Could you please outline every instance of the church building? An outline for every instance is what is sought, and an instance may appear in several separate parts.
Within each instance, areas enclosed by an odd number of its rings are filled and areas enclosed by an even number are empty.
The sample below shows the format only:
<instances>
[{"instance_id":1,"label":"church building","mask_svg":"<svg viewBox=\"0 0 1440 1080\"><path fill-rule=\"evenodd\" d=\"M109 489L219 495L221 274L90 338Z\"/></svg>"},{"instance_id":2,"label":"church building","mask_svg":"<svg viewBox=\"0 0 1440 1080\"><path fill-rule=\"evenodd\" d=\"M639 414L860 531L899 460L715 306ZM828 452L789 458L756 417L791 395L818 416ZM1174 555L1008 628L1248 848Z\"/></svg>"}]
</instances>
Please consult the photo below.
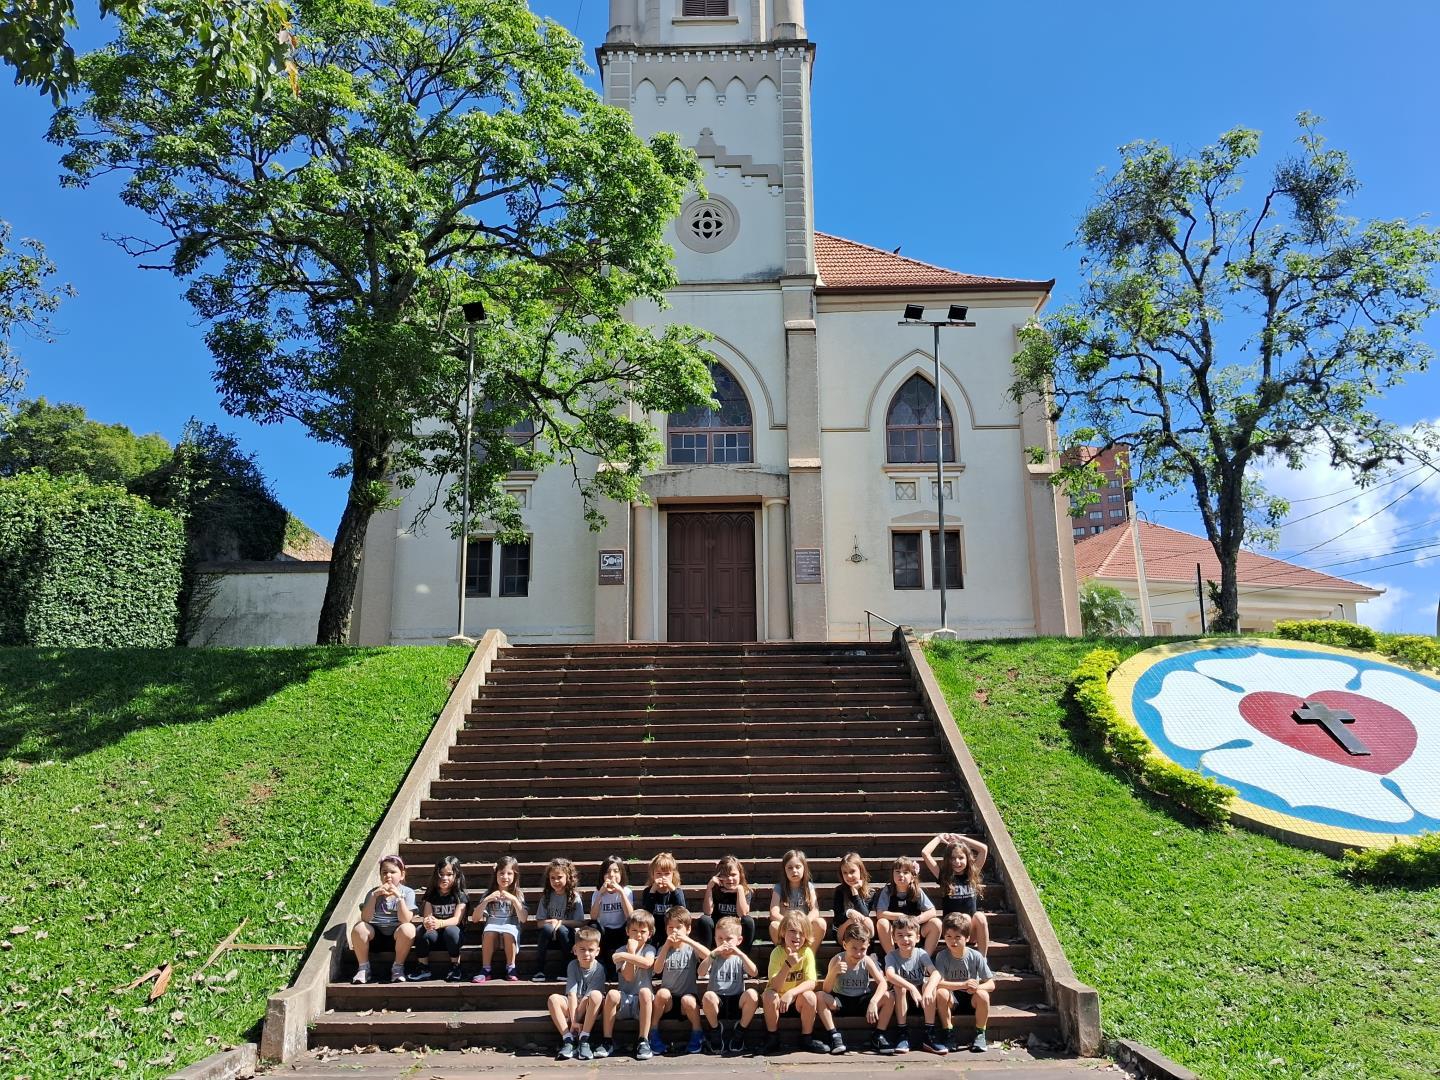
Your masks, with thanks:
<instances>
[{"instance_id":1,"label":"church building","mask_svg":"<svg viewBox=\"0 0 1440 1080\"><path fill-rule=\"evenodd\" d=\"M610 0L610 31L598 55L606 102L630 111L640 136L674 131L702 160L707 196L689 198L669 234L679 280L664 311L637 305L632 317L647 324L681 322L709 330L718 408L652 416L666 454L644 481L648 502L605 505L605 528L590 532L567 471L510 475L506 485L521 501L529 543L502 544L477 531L468 548L465 629L472 636L498 626L517 642L864 640L869 619L878 640L897 622L925 631L939 625L939 589L944 575L950 627L964 637L1079 634L1073 540L1066 501L1050 486L1051 465L1029 463L1026 447L1054 447L1054 431L1041 410L1019 408L1008 395L1017 330L1047 302L1054 281L1012 279L945 269L816 230L811 123L814 44L806 35L803 0ZM412 490L404 505L372 519L353 625L360 643L437 643L455 634L460 547L441 521L410 528L422 492ZM932 320L963 304L968 326L940 330L943 440L937 430L931 329L901 320L914 303ZM942 455L944 519L940 520L936 456Z\"/></svg>"}]
</instances>

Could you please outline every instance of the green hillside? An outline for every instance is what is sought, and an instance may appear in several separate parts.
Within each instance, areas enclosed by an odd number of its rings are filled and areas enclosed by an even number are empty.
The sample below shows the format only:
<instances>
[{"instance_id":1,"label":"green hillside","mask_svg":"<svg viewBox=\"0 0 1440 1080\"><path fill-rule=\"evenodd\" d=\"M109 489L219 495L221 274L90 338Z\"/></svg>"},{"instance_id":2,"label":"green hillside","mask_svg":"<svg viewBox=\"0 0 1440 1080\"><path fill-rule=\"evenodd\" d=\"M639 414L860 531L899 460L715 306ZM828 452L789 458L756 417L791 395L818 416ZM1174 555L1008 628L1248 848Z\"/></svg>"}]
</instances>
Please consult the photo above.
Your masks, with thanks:
<instances>
[{"instance_id":1,"label":"green hillside","mask_svg":"<svg viewBox=\"0 0 1440 1080\"><path fill-rule=\"evenodd\" d=\"M930 656L957 719L1030 871L1078 975L1100 990L1105 1033L1148 1043L1208 1078L1432 1078L1440 1073L1440 890L1381 890L1353 885L1338 874L1336 861L1244 831L1210 832L1196 828L1166 804L1134 789L1096 755L1062 703L1069 673L1095 642L1042 640L941 645ZM1132 643L1119 649L1126 657L1152 643Z\"/></svg>"},{"instance_id":2,"label":"green hillside","mask_svg":"<svg viewBox=\"0 0 1440 1080\"><path fill-rule=\"evenodd\" d=\"M431 727L467 654L457 649L305 649L278 650L0 650L0 963L7 1005L0 1013L0 1075L41 1077L160 1076L251 1035L270 994L289 983L301 952L229 952L193 978L216 945L247 918L241 942L305 945ZM118 994L115 989L168 962L174 966L169 989L151 1005L152 982Z\"/></svg>"}]
</instances>

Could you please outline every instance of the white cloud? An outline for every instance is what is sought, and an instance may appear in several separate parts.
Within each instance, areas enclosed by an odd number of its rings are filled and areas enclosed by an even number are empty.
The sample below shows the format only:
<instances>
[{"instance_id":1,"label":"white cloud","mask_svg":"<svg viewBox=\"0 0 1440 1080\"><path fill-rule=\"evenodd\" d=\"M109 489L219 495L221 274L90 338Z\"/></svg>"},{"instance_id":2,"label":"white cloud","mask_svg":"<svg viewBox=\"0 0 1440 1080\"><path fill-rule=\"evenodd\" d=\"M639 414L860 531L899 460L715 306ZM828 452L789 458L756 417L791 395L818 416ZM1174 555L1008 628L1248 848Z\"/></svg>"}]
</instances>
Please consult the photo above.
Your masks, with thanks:
<instances>
[{"instance_id":1,"label":"white cloud","mask_svg":"<svg viewBox=\"0 0 1440 1080\"><path fill-rule=\"evenodd\" d=\"M1382 596L1362 602L1356 606L1357 621L1378 630L1387 631L1399 631L1414 609L1414 594L1406 588L1382 581L1367 581L1366 583L1378 589L1386 589Z\"/></svg>"}]
</instances>

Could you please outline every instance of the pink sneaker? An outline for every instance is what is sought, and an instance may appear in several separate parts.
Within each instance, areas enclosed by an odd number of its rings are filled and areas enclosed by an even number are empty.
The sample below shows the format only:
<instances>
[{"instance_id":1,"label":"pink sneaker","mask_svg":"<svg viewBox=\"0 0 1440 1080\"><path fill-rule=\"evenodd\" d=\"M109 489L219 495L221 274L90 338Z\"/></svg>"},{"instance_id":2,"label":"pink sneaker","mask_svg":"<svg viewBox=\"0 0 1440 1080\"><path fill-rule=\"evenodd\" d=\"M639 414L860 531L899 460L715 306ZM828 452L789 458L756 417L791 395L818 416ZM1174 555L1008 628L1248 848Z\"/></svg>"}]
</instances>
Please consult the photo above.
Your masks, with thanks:
<instances>
[{"instance_id":1,"label":"pink sneaker","mask_svg":"<svg viewBox=\"0 0 1440 1080\"><path fill-rule=\"evenodd\" d=\"M505 978L507 982L515 982L519 981L519 977L516 968L512 966L507 968L506 974Z\"/></svg>"},{"instance_id":2,"label":"pink sneaker","mask_svg":"<svg viewBox=\"0 0 1440 1080\"><path fill-rule=\"evenodd\" d=\"M483 984L491 980L491 973L489 968L483 968L478 974L472 977L471 982L474 984Z\"/></svg>"}]
</instances>

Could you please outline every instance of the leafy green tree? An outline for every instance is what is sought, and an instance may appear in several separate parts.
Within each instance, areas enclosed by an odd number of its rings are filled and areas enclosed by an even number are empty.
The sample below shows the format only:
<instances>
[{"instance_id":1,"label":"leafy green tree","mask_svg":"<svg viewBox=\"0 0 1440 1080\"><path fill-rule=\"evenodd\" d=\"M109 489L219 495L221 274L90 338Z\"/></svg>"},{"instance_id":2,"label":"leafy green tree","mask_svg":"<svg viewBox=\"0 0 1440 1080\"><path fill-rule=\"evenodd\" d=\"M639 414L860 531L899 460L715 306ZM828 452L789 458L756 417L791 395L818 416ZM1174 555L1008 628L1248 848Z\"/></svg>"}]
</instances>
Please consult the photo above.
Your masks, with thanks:
<instances>
[{"instance_id":1,"label":"leafy green tree","mask_svg":"<svg viewBox=\"0 0 1440 1080\"><path fill-rule=\"evenodd\" d=\"M0 220L0 423L6 419L8 405L22 392L26 373L13 340L19 333L47 343L51 339L50 318L64 299L75 294L70 285L48 286L47 279L56 273L56 266L46 257L44 246L34 239L22 239L16 247L11 246L12 229L8 222Z\"/></svg>"},{"instance_id":2,"label":"leafy green tree","mask_svg":"<svg viewBox=\"0 0 1440 1080\"><path fill-rule=\"evenodd\" d=\"M1118 588L1087 580L1079 588L1079 601L1083 631L1086 636L1118 636L1132 633L1138 621L1134 605Z\"/></svg>"},{"instance_id":3,"label":"leafy green tree","mask_svg":"<svg viewBox=\"0 0 1440 1080\"><path fill-rule=\"evenodd\" d=\"M160 466L172 453L168 441L158 434L137 435L124 424L104 424L87 418L83 406L67 403L51 404L43 397L21 402L6 427L0 430L0 478L38 469L55 476L81 475L92 483L124 487Z\"/></svg>"},{"instance_id":4,"label":"leafy green tree","mask_svg":"<svg viewBox=\"0 0 1440 1080\"><path fill-rule=\"evenodd\" d=\"M1241 194L1247 166L1259 151L1259 133L1237 128L1188 158L1154 141L1125 145L1119 170L1105 181L1077 232L1085 277L1079 302L1022 331L1013 392L1018 399L1044 401L1066 425L1066 445L1129 445L1139 484L1151 490L1190 487L1221 569L1216 631L1234 631L1238 624L1237 557L1247 537L1262 536L1289 512L1285 501L1265 495L1254 467L1275 459L1299 469L1308 454L1323 453L1362 482L1415 449L1413 436L1376 416L1369 402L1427 366L1431 352L1417 335L1440 304L1432 273L1440 254L1440 230L1399 220L1358 222L1341 211L1358 184L1346 153L1326 148L1314 117L1301 114L1297 154L1276 166L1259 198L1246 203ZM1056 474L1080 504L1094 500L1095 471L1072 461Z\"/></svg>"},{"instance_id":5,"label":"leafy green tree","mask_svg":"<svg viewBox=\"0 0 1440 1080\"><path fill-rule=\"evenodd\" d=\"M276 94L259 115L243 92L197 97L194 42L162 18L128 27L116 46L80 61L85 100L58 113L51 132L76 183L106 172L124 175L123 199L152 217L160 236L126 243L132 253L189 281L187 296L204 320L225 408L265 423L291 418L344 452L337 473L350 479L317 636L322 644L346 640L368 521L421 474L455 475L460 458L457 433L465 379L463 302L483 299L490 316L476 331L477 400L489 403L477 418L473 502L505 533L519 528L518 510L504 499L499 481L509 469L570 466L593 524L602 498L631 499L660 446L643 410L678 411L704 399L711 385L695 332L674 326L654 333L622 318L633 301L659 302L674 277L662 231L701 172L692 154L669 135L641 142L623 111L605 106L584 83L581 45L561 27L535 18L521 0L305 0L294 5L295 57L306 74L303 96ZM517 444L505 431L527 421L535 439Z\"/></svg>"},{"instance_id":6,"label":"leafy green tree","mask_svg":"<svg viewBox=\"0 0 1440 1080\"><path fill-rule=\"evenodd\" d=\"M99 16L115 16L123 23L133 23L151 12L167 20L197 43L197 75L204 90L221 81L261 88L265 74L283 70L294 80L297 71L289 57L290 38L286 5L278 0L199 0L195 2L128 0L99 0ZM73 0L32 0L24 3L9 3L0 24L0 59L14 68L16 84L36 86L58 105L77 84L76 54L66 37L78 24Z\"/></svg>"}]
</instances>

